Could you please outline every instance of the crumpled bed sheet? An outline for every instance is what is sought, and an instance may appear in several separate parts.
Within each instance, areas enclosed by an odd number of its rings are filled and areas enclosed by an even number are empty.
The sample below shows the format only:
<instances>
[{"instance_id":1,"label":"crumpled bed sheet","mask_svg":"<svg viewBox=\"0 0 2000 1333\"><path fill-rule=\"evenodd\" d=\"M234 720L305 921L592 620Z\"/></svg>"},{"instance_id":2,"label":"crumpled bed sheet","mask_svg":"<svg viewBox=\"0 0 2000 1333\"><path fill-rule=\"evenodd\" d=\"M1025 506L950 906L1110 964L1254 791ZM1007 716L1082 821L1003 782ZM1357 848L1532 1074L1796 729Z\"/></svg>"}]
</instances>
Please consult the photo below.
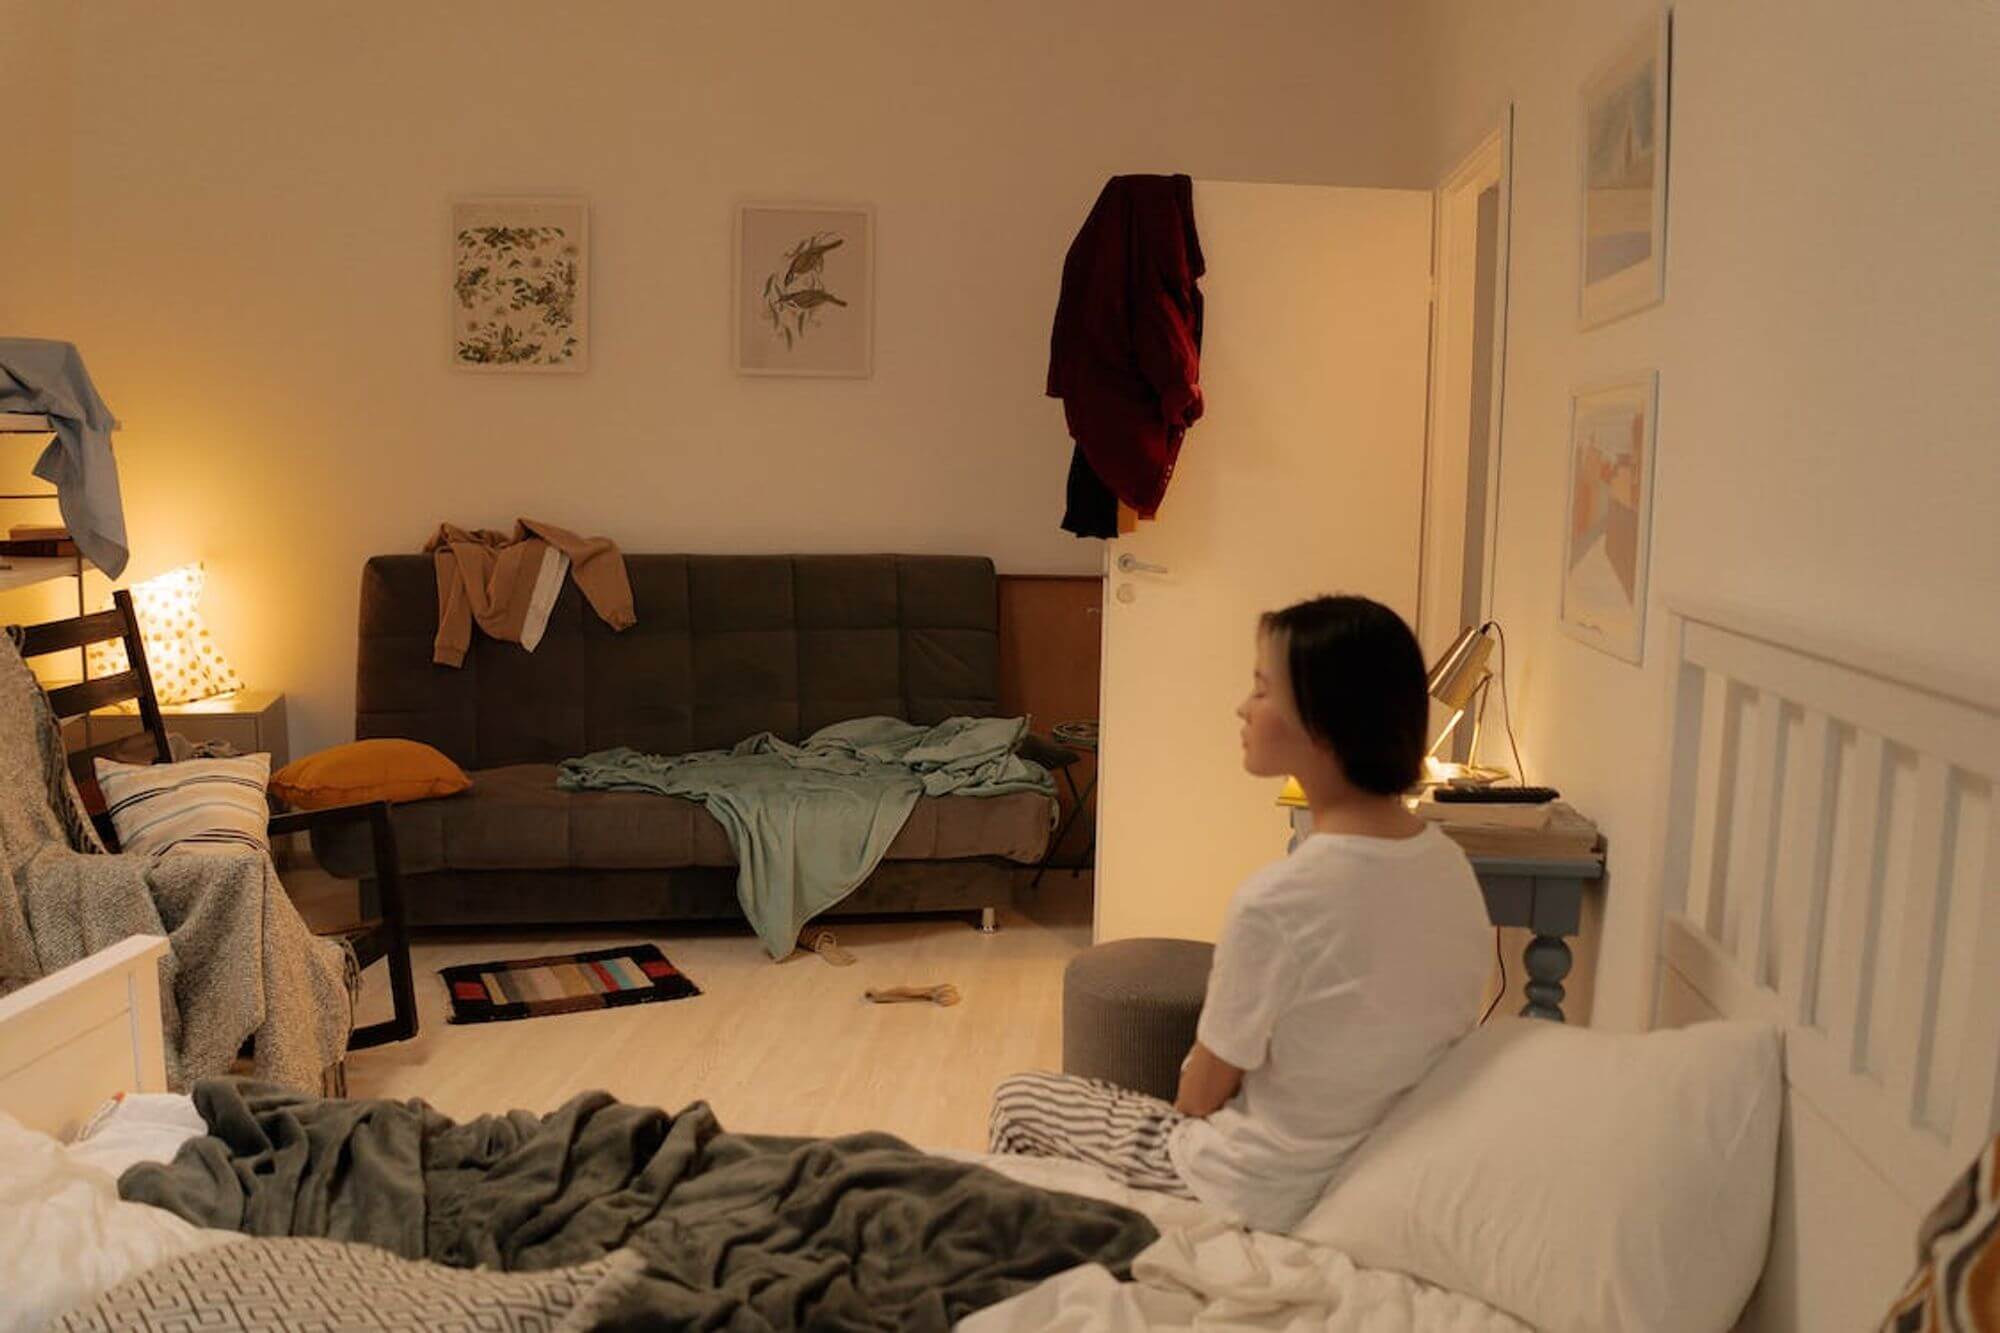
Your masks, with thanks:
<instances>
[{"instance_id":1,"label":"crumpled bed sheet","mask_svg":"<svg viewBox=\"0 0 2000 1333\"><path fill-rule=\"evenodd\" d=\"M1082 1265L968 1317L957 1325L959 1333L1534 1333L1528 1326L1476 1299L1385 1270L1361 1268L1335 1249L1271 1233L1247 1231L1228 1212L1197 1202L1129 1188L1082 1163L1034 1157L952 1153L1027 1184L1086 1195L1131 1208L1152 1220L1162 1236L1134 1259L1131 1283L1120 1283L1102 1265Z\"/></svg>"}]
</instances>

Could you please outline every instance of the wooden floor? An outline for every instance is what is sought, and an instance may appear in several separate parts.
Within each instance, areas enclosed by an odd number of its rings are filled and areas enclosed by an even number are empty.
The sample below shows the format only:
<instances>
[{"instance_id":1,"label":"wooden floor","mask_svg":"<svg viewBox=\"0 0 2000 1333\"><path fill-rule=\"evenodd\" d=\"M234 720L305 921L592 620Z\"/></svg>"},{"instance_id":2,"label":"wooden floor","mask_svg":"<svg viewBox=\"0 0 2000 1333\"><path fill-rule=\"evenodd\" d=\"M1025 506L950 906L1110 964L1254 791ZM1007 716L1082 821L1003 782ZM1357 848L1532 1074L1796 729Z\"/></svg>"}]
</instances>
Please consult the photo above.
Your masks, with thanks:
<instances>
[{"instance_id":1,"label":"wooden floor","mask_svg":"<svg viewBox=\"0 0 2000 1333\"><path fill-rule=\"evenodd\" d=\"M420 937L413 951L422 1030L411 1042L356 1053L348 1062L348 1092L356 1097L420 1097L454 1118L515 1107L547 1112L579 1091L602 1088L627 1101L673 1108L706 1099L728 1130L825 1136L867 1129L889 1131L923 1147L983 1149L988 1098L998 1079L1022 1069L1060 1067L1061 976L1068 959L1090 941L1090 875L1052 871L1033 895L1019 876L1019 908L1001 913L999 932L983 935L967 916L834 924L837 938L858 960L837 968L810 954L774 964L746 929L702 926L529 933L486 931ZM484 1025L450 1026L439 967L650 941L704 990L698 998ZM285 877L309 920L336 921L351 910L351 887L310 872L285 871ZM870 987L943 983L955 984L964 998L958 1006L869 1004L861 996ZM386 980L380 965L368 971L359 1022L389 1016Z\"/></svg>"}]
</instances>

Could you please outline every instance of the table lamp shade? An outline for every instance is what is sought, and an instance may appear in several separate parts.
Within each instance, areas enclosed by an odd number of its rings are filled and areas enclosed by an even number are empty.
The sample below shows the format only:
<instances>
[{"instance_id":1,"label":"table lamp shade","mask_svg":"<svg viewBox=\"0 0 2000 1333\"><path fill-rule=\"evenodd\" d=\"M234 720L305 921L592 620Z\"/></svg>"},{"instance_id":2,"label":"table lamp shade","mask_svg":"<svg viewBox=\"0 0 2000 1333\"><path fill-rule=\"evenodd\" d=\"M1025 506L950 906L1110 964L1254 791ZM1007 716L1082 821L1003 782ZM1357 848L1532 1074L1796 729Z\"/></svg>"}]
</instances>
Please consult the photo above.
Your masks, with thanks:
<instances>
[{"instance_id":1,"label":"table lamp shade","mask_svg":"<svg viewBox=\"0 0 2000 1333\"><path fill-rule=\"evenodd\" d=\"M1427 692L1454 712L1464 709L1487 674L1486 662L1492 651L1494 641L1484 633L1485 626L1469 626L1463 630L1430 671L1427 678Z\"/></svg>"},{"instance_id":2,"label":"table lamp shade","mask_svg":"<svg viewBox=\"0 0 2000 1333\"><path fill-rule=\"evenodd\" d=\"M163 704L192 702L239 690L243 684L217 648L199 610L206 573L198 562L175 569L130 587L147 661L158 701ZM90 645L86 648L88 672L94 679L116 674L129 668L123 643L113 640Z\"/></svg>"}]
</instances>

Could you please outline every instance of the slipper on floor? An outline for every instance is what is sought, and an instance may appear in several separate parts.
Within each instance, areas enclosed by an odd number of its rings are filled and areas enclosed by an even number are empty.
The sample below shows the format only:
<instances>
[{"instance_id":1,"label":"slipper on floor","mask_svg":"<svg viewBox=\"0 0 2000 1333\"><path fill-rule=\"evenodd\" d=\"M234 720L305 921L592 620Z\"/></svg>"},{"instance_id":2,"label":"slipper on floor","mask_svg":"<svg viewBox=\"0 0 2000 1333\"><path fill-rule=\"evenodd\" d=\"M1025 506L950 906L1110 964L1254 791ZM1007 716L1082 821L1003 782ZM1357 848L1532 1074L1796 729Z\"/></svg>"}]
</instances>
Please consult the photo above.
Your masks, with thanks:
<instances>
[{"instance_id":1,"label":"slipper on floor","mask_svg":"<svg viewBox=\"0 0 2000 1333\"><path fill-rule=\"evenodd\" d=\"M864 992L864 998L875 1003L929 1002L946 1007L958 1004L961 998L958 988L949 983L926 987L900 987L871 989Z\"/></svg>"},{"instance_id":2,"label":"slipper on floor","mask_svg":"<svg viewBox=\"0 0 2000 1333\"><path fill-rule=\"evenodd\" d=\"M800 947L816 954L829 964L836 966L850 966L857 960L852 952L838 944L832 930L823 927L804 931L800 938Z\"/></svg>"}]
</instances>

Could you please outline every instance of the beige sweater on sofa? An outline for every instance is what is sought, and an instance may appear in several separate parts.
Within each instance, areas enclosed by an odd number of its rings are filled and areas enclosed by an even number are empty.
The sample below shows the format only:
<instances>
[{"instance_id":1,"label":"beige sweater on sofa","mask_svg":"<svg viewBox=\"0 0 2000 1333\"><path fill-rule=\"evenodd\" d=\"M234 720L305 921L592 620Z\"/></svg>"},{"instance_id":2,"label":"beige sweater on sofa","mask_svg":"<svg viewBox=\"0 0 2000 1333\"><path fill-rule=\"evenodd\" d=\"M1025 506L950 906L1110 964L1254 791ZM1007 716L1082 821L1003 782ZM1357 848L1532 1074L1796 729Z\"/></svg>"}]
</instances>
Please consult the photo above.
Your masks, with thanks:
<instances>
[{"instance_id":1,"label":"beige sweater on sofa","mask_svg":"<svg viewBox=\"0 0 2000 1333\"><path fill-rule=\"evenodd\" d=\"M521 644L531 652L538 645L566 574L571 575L596 613L616 631L636 623L633 598L622 554L614 543L604 538L585 538L543 521L519 518L511 535L484 529L467 531L445 522L423 549L434 556L438 584L439 620L432 661L443 666L461 667L475 623L491 637Z\"/></svg>"}]
</instances>

